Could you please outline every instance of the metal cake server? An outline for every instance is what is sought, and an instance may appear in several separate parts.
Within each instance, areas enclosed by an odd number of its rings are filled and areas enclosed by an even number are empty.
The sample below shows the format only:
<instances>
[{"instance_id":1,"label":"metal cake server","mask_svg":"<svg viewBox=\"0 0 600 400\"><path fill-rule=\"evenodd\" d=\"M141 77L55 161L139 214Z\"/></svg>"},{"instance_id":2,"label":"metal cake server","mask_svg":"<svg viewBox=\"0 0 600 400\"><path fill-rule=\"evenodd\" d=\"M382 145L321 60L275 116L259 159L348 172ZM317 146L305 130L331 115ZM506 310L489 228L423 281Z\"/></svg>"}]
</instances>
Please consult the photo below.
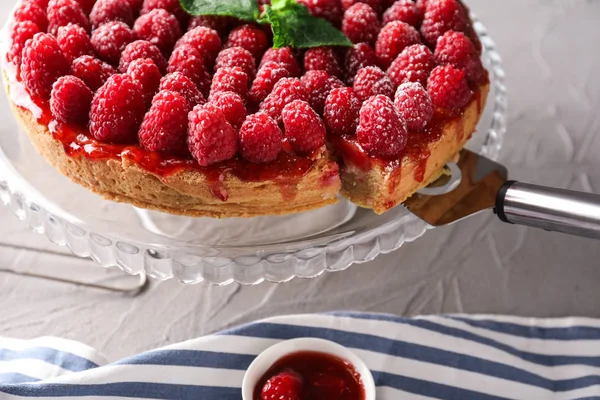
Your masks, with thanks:
<instances>
[{"instance_id":1,"label":"metal cake server","mask_svg":"<svg viewBox=\"0 0 600 400\"><path fill-rule=\"evenodd\" d=\"M413 195L403 204L416 216L433 226L440 226L450 224L487 209L493 209L500 219L505 222L586 237L600 239L600 195L540 186L508 180L508 172L504 166L463 148L460 154L460 160L455 164L449 164L451 175L442 178L429 187ZM442 184L446 188L439 192L434 188Z\"/></svg>"}]
</instances>

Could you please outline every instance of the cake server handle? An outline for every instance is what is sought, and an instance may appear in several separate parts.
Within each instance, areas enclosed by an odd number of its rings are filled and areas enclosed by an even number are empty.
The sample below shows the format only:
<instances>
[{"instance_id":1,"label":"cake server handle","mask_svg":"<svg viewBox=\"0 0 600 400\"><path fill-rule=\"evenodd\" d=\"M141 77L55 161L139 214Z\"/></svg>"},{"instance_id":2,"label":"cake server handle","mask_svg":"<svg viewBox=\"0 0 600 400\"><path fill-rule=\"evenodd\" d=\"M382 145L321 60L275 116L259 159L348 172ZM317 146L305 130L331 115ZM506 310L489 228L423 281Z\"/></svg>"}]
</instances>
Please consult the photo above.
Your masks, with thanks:
<instances>
[{"instance_id":1,"label":"cake server handle","mask_svg":"<svg viewBox=\"0 0 600 400\"><path fill-rule=\"evenodd\" d=\"M508 181L500 189L496 199L495 212L503 222L524 225L537 228L591 238L600 239L600 196L593 194L541 186L513 181Z\"/></svg>"}]
</instances>

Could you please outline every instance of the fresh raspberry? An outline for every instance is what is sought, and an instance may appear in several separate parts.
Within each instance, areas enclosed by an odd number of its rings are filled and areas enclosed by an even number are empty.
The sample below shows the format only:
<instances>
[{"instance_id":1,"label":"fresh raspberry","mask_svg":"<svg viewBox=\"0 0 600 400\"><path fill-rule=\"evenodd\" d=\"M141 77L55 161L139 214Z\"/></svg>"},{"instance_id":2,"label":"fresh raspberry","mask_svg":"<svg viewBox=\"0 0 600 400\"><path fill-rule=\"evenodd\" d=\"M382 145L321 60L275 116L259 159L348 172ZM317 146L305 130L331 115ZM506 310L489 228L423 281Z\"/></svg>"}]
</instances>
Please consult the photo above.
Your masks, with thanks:
<instances>
[{"instance_id":1,"label":"fresh raspberry","mask_svg":"<svg viewBox=\"0 0 600 400\"><path fill-rule=\"evenodd\" d=\"M241 98L245 99L248 92L248 76L238 67L231 67L227 68L221 68L217 70L213 77L210 92L211 96L218 92L232 92L238 94Z\"/></svg>"},{"instance_id":2,"label":"fresh raspberry","mask_svg":"<svg viewBox=\"0 0 600 400\"><path fill-rule=\"evenodd\" d=\"M43 9L44 10L46 10L48 5L49 0L31 0L27 1L27 0L23 2L26 2L33 3L37 5Z\"/></svg>"},{"instance_id":3,"label":"fresh raspberry","mask_svg":"<svg viewBox=\"0 0 600 400\"><path fill-rule=\"evenodd\" d=\"M352 135L356 133L359 120L359 114L361 106L361 102L354 92L353 88L337 88L332 90L326 100L324 111L324 120L329 131L335 135Z\"/></svg>"},{"instance_id":4,"label":"fresh raspberry","mask_svg":"<svg viewBox=\"0 0 600 400\"><path fill-rule=\"evenodd\" d=\"M33 23L38 27L40 32L47 30L48 24L47 15L45 10L37 4L33 2L21 2L14 12L14 18L15 22L22 22L29 21Z\"/></svg>"},{"instance_id":5,"label":"fresh raspberry","mask_svg":"<svg viewBox=\"0 0 600 400\"><path fill-rule=\"evenodd\" d=\"M299 0L298 3L305 5L312 16L323 18L327 20L335 26L339 27L342 21L343 11L340 0Z\"/></svg>"},{"instance_id":6,"label":"fresh raspberry","mask_svg":"<svg viewBox=\"0 0 600 400\"><path fill-rule=\"evenodd\" d=\"M215 105L220 109L227 120L234 128L239 129L246 117L246 110L243 99L235 92L220 91L213 94L211 94L210 103Z\"/></svg>"},{"instance_id":7,"label":"fresh raspberry","mask_svg":"<svg viewBox=\"0 0 600 400\"><path fill-rule=\"evenodd\" d=\"M121 55L119 69L122 73L126 72L129 66L134 60L147 58L152 60L162 73L166 72L167 66L167 62L158 47L145 40L137 40L127 45Z\"/></svg>"},{"instance_id":8,"label":"fresh raspberry","mask_svg":"<svg viewBox=\"0 0 600 400\"><path fill-rule=\"evenodd\" d=\"M217 31L220 35L224 35L235 20L231 17L223 16L212 16L208 15L206 16L197 16L191 18L188 24L188 30L191 30L195 28L200 26L209 28Z\"/></svg>"},{"instance_id":9,"label":"fresh raspberry","mask_svg":"<svg viewBox=\"0 0 600 400\"><path fill-rule=\"evenodd\" d=\"M391 99L385 96L378 95L368 99L361 107L359 123L357 130L357 137L360 144L370 155L383 157L396 156L401 153L407 143L408 136L404 121L396 109Z\"/></svg>"},{"instance_id":10,"label":"fresh raspberry","mask_svg":"<svg viewBox=\"0 0 600 400\"><path fill-rule=\"evenodd\" d=\"M48 32L56 36L59 27L68 25L70 23L76 24L82 26L88 33L90 30L90 23L88 18L82 9L80 4L75 0L50 0L48 7L47 18L48 16Z\"/></svg>"},{"instance_id":11,"label":"fresh raspberry","mask_svg":"<svg viewBox=\"0 0 600 400\"><path fill-rule=\"evenodd\" d=\"M30 21L22 21L14 24L11 28L10 38L11 42L11 47L7 55L7 60L20 67L22 53L26 43L28 40L33 38L35 34L39 33L40 31L39 27L34 23Z\"/></svg>"},{"instance_id":12,"label":"fresh raspberry","mask_svg":"<svg viewBox=\"0 0 600 400\"><path fill-rule=\"evenodd\" d=\"M233 29L230 33L227 40L226 47L242 47L249 51L256 59L260 58L268 47L268 40L263 30L258 27L248 24Z\"/></svg>"},{"instance_id":13,"label":"fresh raspberry","mask_svg":"<svg viewBox=\"0 0 600 400\"><path fill-rule=\"evenodd\" d=\"M454 112L467 104L472 94L467 82L465 70L457 69L450 65L436 67L431 73L427 84L427 88L434 106Z\"/></svg>"},{"instance_id":14,"label":"fresh raspberry","mask_svg":"<svg viewBox=\"0 0 600 400\"><path fill-rule=\"evenodd\" d=\"M69 70L69 63L60 48L56 40L52 35L44 33L37 33L32 39L28 40L23 51L20 76L25 86L31 95L37 96L45 100L49 99L54 82L60 77L68 74Z\"/></svg>"},{"instance_id":15,"label":"fresh raspberry","mask_svg":"<svg viewBox=\"0 0 600 400\"><path fill-rule=\"evenodd\" d=\"M420 35L414 27L404 22L398 21L393 21L384 26L379 34L375 47L376 53L380 64L382 68L387 69L397 56L408 46L421 43Z\"/></svg>"},{"instance_id":16,"label":"fresh raspberry","mask_svg":"<svg viewBox=\"0 0 600 400\"><path fill-rule=\"evenodd\" d=\"M410 0L397 0L392 6L385 11L383 15L382 20L383 25L395 21L399 21L407 23L417 28L421 20L421 17L414 2Z\"/></svg>"},{"instance_id":17,"label":"fresh raspberry","mask_svg":"<svg viewBox=\"0 0 600 400\"><path fill-rule=\"evenodd\" d=\"M84 14L89 15L91 12L96 1L97 0L75 0L78 2L84 13Z\"/></svg>"},{"instance_id":18,"label":"fresh raspberry","mask_svg":"<svg viewBox=\"0 0 600 400\"><path fill-rule=\"evenodd\" d=\"M283 135L277 123L264 112L259 112L248 116L241 126L239 134L241 155L247 160L254 163L267 163L275 160L281 151L282 145Z\"/></svg>"},{"instance_id":19,"label":"fresh raspberry","mask_svg":"<svg viewBox=\"0 0 600 400\"><path fill-rule=\"evenodd\" d=\"M151 105L153 97L158 91L162 76L158 68L151 59L136 59L130 63L126 73L139 83L140 87L143 91L145 103L148 108Z\"/></svg>"},{"instance_id":20,"label":"fresh raspberry","mask_svg":"<svg viewBox=\"0 0 600 400\"><path fill-rule=\"evenodd\" d=\"M192 80L203 95L208 95L211 82L211 78L205 66L203 57L201 55L197 50L190 45L183 45L178 47L177 47L170 57L167 70L169 73L176 72L180 72Z\"/></svg>"},{"instance_id":21,"label":"fresh raspberry","mask_svg":"<svg viewBox=\"0 0 600 400\"><path fill-rule=\"evenodd\" d=\"M260 67L261 67L268 62L275 62L285 67L289 72L291 77L297 77L301 75L301 70L297 60L292 51L290 47L283 47L278 49L270 48L266 51L261 60Z\"/></svg>"},{"instance_id":22,"label":"fresh raspberry","mask_svg":"<svg viewBox=\"0 0 600 400\"><path fill-rule=\"evenodd\" d=\"M376 14L380 14L383 10L383 1L381 0L341 0L341 3L344 10L347 10L357 3L363 3L371 7L376 13Z\"/></svg>"},{"instance_id":23,"label":"fresh raspberry","mask_svg":"<svg viewBox=\"0 0 600 400\"><path fill-rule=\"evenodd\" d=\"M71 75L76 76L86 83L87 86L94 92L100 88L108 79L111 76L118 72L110 65L92 56L83 56L74 60L71 66Z\"/></svg>"},{"instance_id":24,"label":"fresh raspberry","mask_svg":"<svg viewBox=\"0 0 600 400\"><path fill-rule=\"evenodd\" d=\"M470 39L462 32L449 31L442 35L438 40L434 55L437 63L441 65L445 64L449 64L457 68L462 68L466 71L467 79L471 81L478 81L481 77L483 73L483 67L477 51Z\"/></svg>"},{"instance_id":25,"label":"fresh raspberry","mask_svg":"<svg viewBox=\"0 0 600 400\"><path fill-rule=\"evenodd\" d=\"M441 0L437 1L428 1L423 21L420 30L426 44L433 48L436 44L439 37L449 30L460 31L464 31L468 26L468 22L467 17L462 7L457 0Z\"/></svg>"},{"instance_id":26,"label":"fresh raspberry","mask_svg":"<svg viewBox=\"0 0 600 400\"><path fill-rule=\"evenodd\" d=\"M95 4L90 14L90 21L95 29L104 23L111 21L121 21L130 26L132 25L135 19L133 10L129 4L121 0L98 0Z\"/></svg>"},{"instance_id":27,"label":"fresh raspberry","mask_svg":"<svg viewBox=\"0 0 600 400\"><path fill-rule=\"evenodd\" d=\"M204 59L207 66L212 66L221 48L221 41L217 32L212 29L200 26L193 29L185 33L183 37L177 42L175 47L177 48L186 44L191 46L199 52Z\"/></svg>"},{"instance_id":28,"label":"fresh raspberry","mask_svg":"<svg viewBox=\"0 0 600 400\"><path fill-rule=\"evenodd\" d=\"M182 27L186 27L188 22L189 16L182 8L179 0L144 0L140 13L141 15L146 14L150 12L155 9L163 9L172 14L176 16L180 23Z\"/></svg>"},{"instance_id":29,"label":"fresh raspberry","mask_svg":"<svg viewBox=\"0 0 600 400\"><path fill-rule=\"evenodd\" d=\"M303 384L302 379L298 374L292 371L284 371L273 377L268 380L263 388L262 387L260 400L300 400L302 395L302 388Z\"/></svg>"},{"instance_id":30,"label":"fresh raspberry","mask_svg":"<svg viewBox=\"0 0 600 400\"><path fill-rule=\"evenodd\" d=\"M435 59L430 49L422 44L417 44L405 48L390 66L387 73L396 88L404 82L419 82L421 85L426 86L428 76L435 66Z\"/></svg>"},{"instance_id":31,"label":"fresh raspberry","mask_svg":"<svg viewBox=\"0 0 600 400\"><path fill-rule=\"evenodd\" d=\"M424 16L429 0L416 0L415 5L417 12L420 18L422 19Z\"/></svg>"},{"instance_id":32,"label":"fresh raspberry","mask_svg":"<svg viewBox=\"0 0 600 400\"><path fill-rule=\"evenodd\" d=\"M322 115L327 97L332 89L344 87L344 85L338 78L330 76L325 71L315 70L307 71L301 80L308 96L308 101L312 108L320 115Z\"/></svg>"},{"instance_id":33,"label":"fresh raspberry","mask_svg":"<svg viewBox=\"0 0 600 400\"><path fill-rule=\"evenodd\" d=\"M354 43L366 42L370 44L374 43L380 30L380 23L376 12L369 5L362 3L357 3L346 10L342 24L342 32Z\"/></svg>"},{"instance_id":34,"label":"fresh raspberry","mask_svg":"<svg viewBox=\"0 0 600 400\"><path fill-rule=\"evenodd\" d=\"M200 165L205 167L215 163L233 158L235 156L238 147L236 130L229 124L221 111L214 105L207 103L208 104L196 106L189 115L188 141L188 149Z\"/></svg>"},{"instance_id":35,"label":"fresh raspberry","mask_svg":"<svg viewBox=\"0 0 600 400\"><path fill-rule=\"evenodd\" d=\"M262 111L278 122L281 120L281 112L285 106L295 100L299 100L308 101L308 95L299 78L283 78L275 85L272 92L267 97L260 106L260 111Z\"/></svg>"},{"instance_id":36,"label":"fresh raspberry","mask_svg":"<svg viewBox=\"0 0 600 400\"><path fill-rule=\"evenodd\" d=\"M139 144L144 150L161 152L169 154L182 155L186 153L187 147L188 107L186 99L177 92L167 91L161 91L153 98L151 107L144 118L138 133Z\"/></svg>"},{"instance_id":37,"label":"fresh raspberry","mask_svg":"<svg viewBox=\"0 0 600 400\"><path fill-rule=\"evenodd\" d=\"M120 58L122 52L128 44L136 40L136 34L124 23L120 21L112 21L104 24L94 31L91 38L91 42L97 55L103 60L114 66L118 65Z\"/></svg>"},{"instance_id":38,"label":"fresh raspberry","mask_svg":"<svg viewBox=\"0 0 600 400\"><path fill-rule=\"evenodd\" d=\"M92 136L102 142L125 143L131 143L136 141L136 136L145 113L145 107L143 93L138 82L126 74L118 74L110 77L107 81L96 93L92 102L89 129Z\"/></svg>"},{"instance_id":39,"label":"fresh raspberry","mask_svg":"<svg viewBox=\"0 0 600 400\"><path fill-rule=\"evenodd\" d=\"M349 85L353 85L356 73L361 69L370 66L377 66L377 59L375 51L372 47L365 43L359 43L348 49L345 56L344 69L344 80Z\"/></svg>"},{"instance_id":40,"label":"fresh raspberry","mask_svg":"<svg viewBox=\"0 0 600 400\"><path fill-rule=\"evenodd\" d=\"M93 96L92 91L87 87L83 81L76 77L72 76L62 76L54 83L51 94L50 105L51 112L55 119L61 122L86 125L89 118L89 113Z\"/></svg>"},{"instance_id":41,"label":"fresh raspberry","mask_svg":"<svg viewBox=\"0 0 600 400\"><path fill-rule=\"evenodd\" d=\"M261 67L260 67L249 91L249 97L253 103L257 105L263 101L271 92L276 83L281 79L289 77L290 75L289 71L283 66L276 62L268 62Z\"/></svg>"},{"instance_id":42,"label":"fresh raspberry","mask_svg":"<svg viewBox=\"0 0 600 400\"><path fill-rule=\"evenodd\" d=\"M159 90L175 91L182 95L186 100L190 112L197 104L205 104L205 98L192 81L180 72L175 72L169 74L162 78L160 85Z\"/></svg>"},{"instance_id":43,"label":"fresh raspberry","mask_svg":"<svg viewBox=\"0 0 600 400\"><path fill-rule=\"evenodd\" d=\"M170 54L175 44L182 35L180 25L176 17L163 9L154 9L138 18L135 22L133 29L139 37L146 40L155 45L166 55Z\"/></svg>"},{"instance_id":44,"label":"fresh raspberry","mask_svg":"<svg viewBox=\"0 0 600 400\"><path fill-rule=\"evenodd\" d=\"M430 95L420 83L414 82L408 82L399 86L395 96L395 104L399 113L405 121L409 131L422 131L432 119L434 111Z\"/></svg>"},{"instance_id":45,"label":"fresh raspberry","mask_svg":"<svg viewBox=\"0 0 600 400\"><path fill-rule=\"evenodd\" d=\"M389 78L380 68L373 66L359 70L355 78L353 88L357 96L361 101L365 101L372 96L377 95L383 95L392 98L394 94L394 86Z\"/></svg>"},{"instance_id":46,"label":"fresh raspberry","mask_svg":"<svg viewBox=\"0 0 600 400\"><path fill-rule=\"evenodd\" d=\"M281 113L281 116L285 130L285 135L295 151L304 152L310 152L319 148L325 144L326 131L324 123L319 116L310 106L307 102L300 100L295 100L286 105Z\"/></svg>"},{"instance_id":47,"label":"fresh raspberry","mask_svg":"<svg viewBox=\"0 0 600 400\"><path fill-rule=\"evenodd\" d=\"M78 25L72 24L58 28L57 41L63 53L67 58L71 62L77 58L84 55L93 55L94 51L89 37L85 30Z\"/></svg>"},{"instance_id":48,"label":"fresh raspberry","mask_svg":"<svg viewBox=\"0 0 600 400\"><path fill-rule=\"evenodd\" d=\"M239 67L247 75L249 79L253 79L256 73L256 66L255 59L249 51L240 47L230 47L232 48L225 49L220 52L215 63L215 70L223 68Z\"/></svg>"},{"instance_id":49,"label":"fresh raspberry","mask_svg":"<svg viewBox=\"0 0 600 400\"><path fill-rule=\"evenodd\" d=\"M343 75L336 54L332 48L324 47L317 47L315 48L311 48L306 51L304 58L304 67L305 71L314 70L324 70L330 75L340 77Z\"/></svg>"}]
</instances>

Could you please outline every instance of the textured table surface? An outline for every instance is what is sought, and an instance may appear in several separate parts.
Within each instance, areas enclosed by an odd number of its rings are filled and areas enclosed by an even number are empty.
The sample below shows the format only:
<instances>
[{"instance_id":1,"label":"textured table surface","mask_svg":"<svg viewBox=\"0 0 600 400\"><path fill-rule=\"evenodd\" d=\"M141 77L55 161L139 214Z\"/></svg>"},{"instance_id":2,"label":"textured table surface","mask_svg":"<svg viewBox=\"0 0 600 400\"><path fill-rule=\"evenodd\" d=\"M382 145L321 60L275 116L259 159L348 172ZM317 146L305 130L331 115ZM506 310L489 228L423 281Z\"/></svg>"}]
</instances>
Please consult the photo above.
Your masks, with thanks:
<instances>
[{"instance_id":1,"label":"textured table surface","mask_svg":"<svg viewBox=\"0 0 600 400\"><path fill-rule=\"evenodd\" d=\"M325 275L315 280L295 280L284 285L265 284L254 287L214 287L206 285L185 286L176 282L153 282L150 290L140 297L132 298L106 292L16 276L0 272L0 335L24 338L53 335L79 340L97 348L113 359L177 341L181 341L259 318L282 314L346 310L359 310L407 315L439 313L498 313L539 317L574 315L600 317L600 245L595 241L502 224L490 214L474 217L457 225L428 232L424 237L368 264L354 266L345 272ZM591 50L600 42L600 2L588 0L472 0L468 3L488 28L504 58L509 88L509 128L501 159L509 168L512 178L548 185L600 193L600 52ZM90 261L74 258L63 249L48 243L46 238L32 232L4 208L0 206L0 268L41 271L52 269L94 280L123 279L113 272L101 270ZM6 16L13 1L1 1L0 15ZM12 118L4 107L0 111L2 118Z\"/></svg>"}]
</instances>

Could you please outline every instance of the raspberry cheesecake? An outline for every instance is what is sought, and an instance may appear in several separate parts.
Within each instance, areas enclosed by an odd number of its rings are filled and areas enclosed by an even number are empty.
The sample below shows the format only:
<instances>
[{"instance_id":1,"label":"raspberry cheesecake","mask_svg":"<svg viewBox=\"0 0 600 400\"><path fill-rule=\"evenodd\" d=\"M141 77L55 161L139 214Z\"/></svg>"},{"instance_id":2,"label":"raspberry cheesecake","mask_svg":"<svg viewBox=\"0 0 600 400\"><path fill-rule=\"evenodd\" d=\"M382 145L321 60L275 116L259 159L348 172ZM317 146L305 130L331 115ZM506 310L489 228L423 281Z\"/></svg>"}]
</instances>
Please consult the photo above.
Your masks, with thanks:
<instances>
[{"instance_id":1,"label":"raspberry cheesecake","mask_svg":"<svg viewBox=\"0 0 600 400\"><path fill-rule=\"evenodd\" d=\"M480 59L481 46L471 26L466 7L457 0L364 0L299 0L314 17L325 18L355 44L348 47L274 48L270 27L223 16L190 16L176 0L19 0L1 38L3 75L12 108L37 150L61 172L74 181L107 198L175 214L223 218L284 214L317 208L336 202L339 194L380 214L395 206L440 175L443 165L455 156L474 131L485 104L489 83Z\"/></svg>"}]
</instances>

